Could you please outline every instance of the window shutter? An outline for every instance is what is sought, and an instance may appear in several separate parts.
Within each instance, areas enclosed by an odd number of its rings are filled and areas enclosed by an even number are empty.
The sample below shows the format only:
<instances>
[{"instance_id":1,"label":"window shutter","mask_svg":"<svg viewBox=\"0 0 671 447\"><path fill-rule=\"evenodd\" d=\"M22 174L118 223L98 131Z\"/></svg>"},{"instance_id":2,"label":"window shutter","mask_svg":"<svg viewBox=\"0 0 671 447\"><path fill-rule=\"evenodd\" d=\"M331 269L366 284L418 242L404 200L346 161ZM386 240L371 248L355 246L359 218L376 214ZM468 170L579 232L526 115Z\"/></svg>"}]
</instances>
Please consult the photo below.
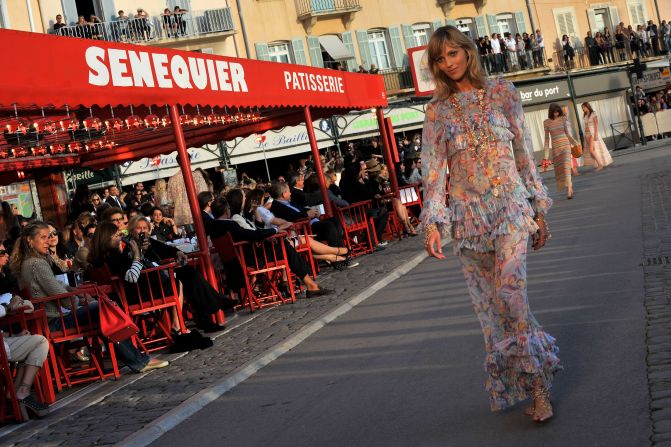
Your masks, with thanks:
<instances>
[{"instance_id":1,"label":"window shutter","mask_svg":"<svg viewBox=\"0 0 671 447\"><path fill-rule=\"evenodd\" d=\"M499 33L499 29L496 17L495 15L488 15L490 14L486 15L490 35L495 33Z\"/></svg>"},{"instance_id":2,"label":"window shutter","mask_svg":"<svg viewBox=\"0 0 671 447\"><path fill-rule=\"evenodd\" d=\"M526 27L524 17L524 13L519 11L514 13L517 30L517 33L522 34L526 31Z\"/></svg>"},{"instance_id":3,"label":"window shutter","mask_svg":"<svg viewBox=\"0 0 671 447\"><path fill-rule=\"evenodd\" d=\"M450 19L449 18L446 22L447 25L450 25L456 27L457 25L457 24L456 20Z\"/></svg>"},{"instance_id":4,"label":"window shutter","mask_svg":"<svg viewBox=\"0 0 671 447\"><path fill-rule=\"evenodd\" d=\"M356 71L358 67L356 62L355 55L355 50L352 35L353 34L349 31L341 33L341 37L344 45L349 50L353 57L345 62L349 71Z\"/></svg>"},{"instance_id":5,"label":"window shutter","mask_svg":"<svg viewBox=\"0 0 671 447\"><path fill-rule=\"evenodd\" d=\"M115 6L114 0L100 0L99 4L101 8L100 12L102 17L99 17L100 20L104 22L110 22L116 17L117 13Z\"/></svg>"},{"instance_id":6,"label":"window shutter","mask_svg":"<svg viewBox=\"0 0 671 447\"><path fill-rule=\"evenodd\" d=\"M318 37L312 36L307 36L308 48L310 56L311 65L314 67L324 67L323 60L320 42Z\"/></svg>"},{"instance_id":7,"label":"window shutter","mask_svg":"<svg viewBox=\"0 0 671 447\"><path fill-rule=\"evenodd\" d=\"M487 35L486 23L484 17L482 16L477 16L476 18L475 16L475 21L477 33L477 37L483 37Z\"/></svg>"},{"instance_id":8,"label":"window shutter","mask_svg":"<svg viewBox=\"0 0 671 447\"><path fill-rule=\"evenodd\" d=\"M361 63L367 70L370 66L371 62L370 50L369 47L367 30L361 31L356 31Z\"/></svg>"},{"instance_id":9,"label":"window shutter","mask_svg":"<svg viewBox=\"0 0 671 447\"><path fill-rule=\"evenodd\" d=\"M77 8L75 0L62 0L61 4L63 9L64 21L66 23L70 26L75 25L78 19L78 15Z\"/></svg>"},{"instance_id":10,"label":"window shutter","mask_svg":"<svg viewBox=\"0 0 671 447\"><path fill-rule=\"evenodd\" d=\"M593 36L594 36L596 32L600 31L604 31L597 28L595 10L592 8L588 9L587 10L587 14L589 26Z\"/></svg>"},{"instance_id":11,"label":"window shutter","mask_svg":"<svg viewBox=\"0 0 671 447\"><path fill-rule=\"evenodd\" d=\"M648 17L646 17L644 5L643 4L639 2L637 5L637 10L640 24L644 25L647 23Z\"/></svg>"},{"instance_id":12,"label":"window shutter","mask_svg":"<svg viewBox=\"0 0 671 447\"><path fill-rule=\"evenodd\" d=\"M391 43L392 50L394 61L391 65L399 68L405 65L404 57L405 49L402 42L401 37L401 31L400 26L393 26L388 29Z\"/></svg>"},{"instance_id":13,"label":"window shutter","mask_svg":"<svg viewBox=\"0 0 671 447\"><path fill-rule=\"evenodd\" d=\"M406 25L401 25L402 32L406 49L413 48L417 46L415 38L413 32L412 26Z\"/></svg>"},{"instance_id":14,"label":"window shutter","mask_svg":"<svg viewBox=\"0 0 671 447\"><path fill-rule=\"evenodd\" d=\"M301 65L308 65L303 40L302 38L294 38L291 42L292 49L294 58L294 63ZM321 62L321 53L319 59Z\"/></svg>"},{"instance_id":15,"label":"window shutter","mask_svg":"<svg viewBox=\"0 0 671 447\"><path fill-rule=\"evenodd\" d=\"M575 18L572 12L567 12L563 15L565 15L565 20L566 24L567 32L568 35L573 37L577 36L577 29L575 25Z\"/></svg>"},{"instance_id":16,"label":"window shutter","mask_svg":"<svg viewBox=\"0 0 671 447\"><path fill-rule=\"evenodd\" d=\"M434 32L439 28L443 26L446 23L441 20L436 20L432 22L432 28Z\"/></svg>"},{"instance_id":17,"label":"window shutter","mask_svg":"<svg viewBox=\"0 0 671 447\"><path fill-rule=\"evenodd\" d=\"M620 23L620 19L618 11L616 6L610 6L608 7L612 26L611 31L614 31L615 26L616 26Z\"/></svg>"},{"instance_id":18,"label":"window shutter","mask_svg":"<svg viewBox=\"0 0 671 447\"><path fill-rule=\"evenodd\" d=\"M167 2L167 6L172 12L176 6L180 6L181 9L184 9L188 11L192 11L191 10L190 0L168 0ZM115 1L113 0L109 0L113 3Z\"/></svg>"},{"instance_id":19,"label":"window shutter","mask_svg":"<svg viewBox=\"0 0 671 447\"><path fill-rule=\"evenodd\" d=\"M259 43L255 43L254 46L255 44L256 59L261 60L267 61L270 60L269 57L268 47L267 43L261 42Z\"/></svg>"}]
</instances>

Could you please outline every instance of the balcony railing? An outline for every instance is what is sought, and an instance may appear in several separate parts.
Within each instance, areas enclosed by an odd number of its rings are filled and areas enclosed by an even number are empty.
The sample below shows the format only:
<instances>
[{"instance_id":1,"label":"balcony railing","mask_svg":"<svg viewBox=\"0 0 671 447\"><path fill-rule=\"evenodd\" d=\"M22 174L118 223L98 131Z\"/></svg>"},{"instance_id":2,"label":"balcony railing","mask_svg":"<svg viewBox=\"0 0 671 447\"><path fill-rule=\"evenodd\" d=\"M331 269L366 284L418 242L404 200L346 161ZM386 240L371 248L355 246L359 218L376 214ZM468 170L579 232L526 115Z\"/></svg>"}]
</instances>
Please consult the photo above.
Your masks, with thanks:
<instances>
[{"instance_id":1,"label":"balcony railing","mask_svg":"<svg viewBox=\"0 0 671 447\"><path fill-rule=\"evenodd\" d=\"M414 84L410 68L397 68L395 69L382 70L378 73L383 77L386 92L390 94L401 92L405 90L414 89Z\"/></svg>"},{"instance_id":2,"label":"balcony railing","mask_svg":"<svg viewBox=\"0 0 671 447\"><path fill-rule=\"evenodd\" d=\"M296 4L298 17L318 15L325 15L343 12L344 13L361 10L361 8L359 0L296 0Z\"/></svg>"},{"instance_id":3,"label":"balcony railing","mask_svg":"<svg viewBox=\"0 0 671 447\"><path fill-rule=\"evenodd\" d=\"M137 18L109 22L91 23L60 28L56 33L65 36L134 43L144 43L185 38L186 39L206 36L217 33L229 33L235 30L230 8L220 8L220 9L197 11L191 11L181 14L163 15L146 18Z\"/></svg>"}]
</instances>

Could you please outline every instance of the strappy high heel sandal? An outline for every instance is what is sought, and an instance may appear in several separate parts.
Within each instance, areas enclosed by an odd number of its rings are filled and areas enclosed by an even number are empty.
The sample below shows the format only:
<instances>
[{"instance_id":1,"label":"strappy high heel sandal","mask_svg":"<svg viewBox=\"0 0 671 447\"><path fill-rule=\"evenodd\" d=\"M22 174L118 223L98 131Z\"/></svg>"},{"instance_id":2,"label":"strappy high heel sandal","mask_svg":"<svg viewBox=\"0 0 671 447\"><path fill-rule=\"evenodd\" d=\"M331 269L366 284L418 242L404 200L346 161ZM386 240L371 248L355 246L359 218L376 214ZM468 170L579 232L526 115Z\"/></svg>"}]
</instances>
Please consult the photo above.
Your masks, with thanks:
<instances>
[{"instance_id":1,"label":"strappy high heel sandal","mask_svg":"<svg viewBox=\"0 0 671 447\"><path fill-rule=\"evenodd\" d=\"M542 386L536 386L531 392L533 400L533 406L532 418L535 422L542 423L549 421L554 416L553 409L550 398L550 394L548 389ZM524 412L528 414L529 407Z\"/></svg>"}]
</instances>

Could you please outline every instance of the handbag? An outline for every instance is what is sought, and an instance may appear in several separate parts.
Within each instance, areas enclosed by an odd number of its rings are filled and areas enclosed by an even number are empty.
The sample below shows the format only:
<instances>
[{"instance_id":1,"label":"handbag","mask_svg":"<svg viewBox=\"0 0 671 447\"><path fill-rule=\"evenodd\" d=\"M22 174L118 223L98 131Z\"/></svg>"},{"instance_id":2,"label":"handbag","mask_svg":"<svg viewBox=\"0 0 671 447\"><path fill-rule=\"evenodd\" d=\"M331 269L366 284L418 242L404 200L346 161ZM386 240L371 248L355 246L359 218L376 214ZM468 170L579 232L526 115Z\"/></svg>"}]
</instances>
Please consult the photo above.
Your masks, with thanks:
<instances>
[{"instance_id":1,"label":"handbag","mask_svg":"<svg viewBox=\"0 0 671 447\"><path fill-rule=\"evenodd\" d=\"M97 289L98 293L98 302L101 334L112 342L120 342L128 339L135 335L139 332L139 328L135 325L130 316L123 311L118 305L107 296L107 294L99 289Z\"/></svg>"},{"instance_id":2,"label":"handbag","mask_svg":"<svg viewBox=\"0 0 671 447\"><path fill-rule=\"evenodd\" d=\"M571 153L574 159L575 158L580 158L584 152L580 143L576 142L575 144L571 146Z\"/></svg>"}]
</instances>

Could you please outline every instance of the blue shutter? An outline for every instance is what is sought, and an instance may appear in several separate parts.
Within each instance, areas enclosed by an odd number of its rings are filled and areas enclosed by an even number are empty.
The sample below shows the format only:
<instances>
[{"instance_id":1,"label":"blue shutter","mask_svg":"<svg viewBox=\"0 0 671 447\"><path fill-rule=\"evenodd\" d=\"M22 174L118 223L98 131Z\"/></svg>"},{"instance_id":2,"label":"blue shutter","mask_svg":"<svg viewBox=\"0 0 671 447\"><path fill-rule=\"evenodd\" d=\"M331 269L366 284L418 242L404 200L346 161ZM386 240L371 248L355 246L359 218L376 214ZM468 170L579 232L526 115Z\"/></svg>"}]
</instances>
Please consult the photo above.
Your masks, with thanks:
<instances>
[{"instance_id":1,"label":"blue shutter","mask_svg":"<svg viewBox=\"0 0 671 447\"><path fill-rule=\"evenodd\" d=\"M432 27L434 32L439 28L445 25L445 22L441 20L436 20L432 22Z\"/></svg>"},{"instance_id":2,"label":"blue shutter","mask_svg":"<svg viewBox=\"0 0 671 447\"><path fill-rule=\"evenodd\" d=\"M311 61L311 65L315 67L324 67L323 59L322 54L320 42L318 37L312 36L307 36L308 47Z\"/></svg>"},{"instance_id":3,"label":"blue shutter","mask_svg":"<svg viewBox=\"0 0 671 447\"><path fill-rule=\"evenodd\" d=\"M406 49L413 48L417 46L416 41L414 37L412 26L406 25L401 25L402 32Z\"/></svg>"},{"instance_id":4,"label":"blue shutter","mask_svg":"<svg viewBox=\"0 0 671 447\"><path fill-rule=\"evenodd\" d=\"M499 29L496 16L494 15L488 15L490 14L486 15L489 29L489 34L499 33Z\"/></svg>"},{"instance_id":5,"label":"blue shutter","mask_svg":"<svg viewBox=\"0 0 671 447\"><path fill-rule=\"evenodd\" d=\"M75 0L62 0L61 3L63 11L64 21L69 27L75 25L78 19L78 14Z\"/></svg>"},{"instance_id":6,"label":"blue shutter","mask_svg":"<svg viewBox=\"0 0 671 447\"><path fill-rule=\"evenodd\" d=\"M294 38L291 42L294 58L294 63L301 65L308 65L304 45L303 38Z\"/></svg>"},{"instance_id":7,"label":"blue shutter","mask_svg":"<svg viewBox=\"0 0 671 447\"><path fill-rule=\"evenodd\" d=\"M477 34L478 37L483 37L487 35L488 34L487 32L485 20L483 16L476 16L475 19Z\"/></svg>"},{"instance_id":8,"label":"blue shutter","mask_svg":"<svg viewBox=\"0 0 671 447\"><path fill-rule=\"evenodd\" d=\"M254 44L255 48L256 55L256 59L261 60L267 61L270 60L269 55L268 47L267 43L261 42Z\"/></svg>"},{"instance_id":9,"label":"blue shutter","mask_svg":"<svg viewBox=\"0 0 671 447\"><path fill-rule=\"evenodd\" d=\"M115 8L115 4L114 0L100 0L99 4L102 10L100 12L102 17L99 17L100 21L107 22L113 21L117 14L117 10Z\"/></svg>"},{"instance_id":10,"label":"blue shutter","mask_svg":"<svg viewBox=\"0 0 671 447\"><path fill-rule=\"evenodd\" d=\"M353 34L349 31L341 33L341 37L344 45L349 50L353 57L346 61L348 71L356 71L358 67L355 56L355 50L352 35Z\"/></svg>"},{"instance_id":11,"label":"blue shutter","mask_svg":"<svg viewBox=\"0 0 671 447\"><path fill-rule=\"evenodd\" d=\"M517 33L522 34L526 31L526 27L523 12L518 11L519 12L514 12L517 29Z\"/></svg>"},{"instance_id":12,"label":"blue shutter","mask_svg":"<svg viewBox=\"0 0 671 447\"><path fill-rule=\"evenodd\" d=\"M368 34L366 30L361 31L356 31L361 63L364 67L364 68L368 69L372 63L371 60L369 45L368 40Z\"/></svg>"},{"instance_id":13,"label":"blue shutter","mask_svg":"<svg viewBox=\"0 0 671 447\"><path fill-rule=\"evenodd\" d=\"M389 65L399 68L404 65L404 55L405 51L401 37L401 31L400 26L393 26L388 29L393 53L394 63Z\"/></svg>"},{"instance_id":14,"label":"blue shutter","mask_svg":"<svg viewBox=\"0 0 671 447\"><path fill-rule=\"evenodd\" d=\"M457 21L452 19L448 19L446 22L448 23L446 24L452 26L457 27Z\"/></svg>"}]
</instances>

